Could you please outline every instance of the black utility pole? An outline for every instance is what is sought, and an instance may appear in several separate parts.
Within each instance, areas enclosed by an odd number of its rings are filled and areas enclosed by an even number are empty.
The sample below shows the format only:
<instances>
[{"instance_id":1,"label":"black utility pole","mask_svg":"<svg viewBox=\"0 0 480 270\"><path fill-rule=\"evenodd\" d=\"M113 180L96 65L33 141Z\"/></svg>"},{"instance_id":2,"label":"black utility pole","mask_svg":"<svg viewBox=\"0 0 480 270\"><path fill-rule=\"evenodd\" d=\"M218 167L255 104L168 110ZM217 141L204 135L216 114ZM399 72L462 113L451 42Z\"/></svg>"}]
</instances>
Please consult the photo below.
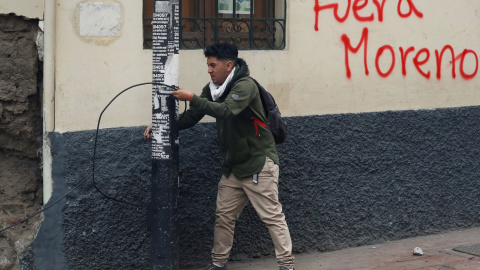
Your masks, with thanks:
<instances>
[{"instance_id":1,"label":"black utility pole","mask_svg":"<svg viewBox=\"0 0 480 270\"><path fill-rule=\"evenodd\" d=\"M152 90L153 107L152 120L153 133L152 148L152 165L151 200L148 211L148 222L151 235L151 269L178 270L178 238L176 225L177 221L178 166L178 101L171 95L172 89L161 85L154 84ZM179 0L154 0L153 29L153 82L178 86L179 50Z\"/></svg>"}]
</instances>

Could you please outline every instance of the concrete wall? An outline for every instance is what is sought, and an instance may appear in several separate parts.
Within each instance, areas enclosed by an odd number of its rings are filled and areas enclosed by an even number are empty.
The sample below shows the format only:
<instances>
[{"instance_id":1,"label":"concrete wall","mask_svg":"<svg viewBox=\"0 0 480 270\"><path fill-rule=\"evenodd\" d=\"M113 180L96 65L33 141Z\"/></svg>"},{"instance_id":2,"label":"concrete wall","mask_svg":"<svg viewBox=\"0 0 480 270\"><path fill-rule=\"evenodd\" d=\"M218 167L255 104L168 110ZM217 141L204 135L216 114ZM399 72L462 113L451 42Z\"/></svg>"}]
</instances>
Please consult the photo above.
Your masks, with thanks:
<instances>
[{"instance_id":1,"label":"concrete wall","mask_svg":"<svg viewBox=\"0 0 480 270\"><path fill-rule=\"evenodd\" d=\"M38 20L30 20L10 14L11 15L0 15L0 85L0 230L18 222L38 211L41 207L42 199L41 154L42 147L41 104L41 92L39 88L42 75L35 42L37 37L38 30ZM38 216L21 225L0 233L0 268L5 270L18 269L18 262L35 238L41 216Z\"/></svg>"},{"instance_id":2,"label":"concrete wall","mask_svg":"<svg viewBox=\"0 0 480 270\"><path fill-rule=\"evenodd\" d=\"M479 199L480 154L478 133L480 129L480 106L432 110L400 111L297 117L286 118L291 133L286 143L277 147L281 162L279 195L292 235L294 252L328 251L471 227L480 225L478 197ZM55 178L55 183L66 183L66 188L53 192L60 195L66 190L71 190L60 217L63 229L52 226L40 231L39 237L49 231L57 244L56 248L49 246L49 251L63 248L66 264L62 269L149 269L149 232L147 228L146 204L149 200L151 172L150 143L143 142L141 138L144 127L132 128L104 129L99 135L96 184L105 194L128 203L119 203L103 197L93 186L91 175L91 160L94 131L69 132L55 135L53 142L64 148L55 159L60 161L55 169L64 172ZM178 227L181 269L188 266L203 266L208 263L212 245L216 190L220 172L221 159L216 146L216 132L214 123L202 123L189 130L181 131ZM274 255L274 249L267 230L249 203L237 222L232 259L243 260ZM51 254L34 248L34 262L49 262L48 267L35 269L55 269ZM55 217L53 213L46 213L46 221Z\"/></svg>"}]
</instances>

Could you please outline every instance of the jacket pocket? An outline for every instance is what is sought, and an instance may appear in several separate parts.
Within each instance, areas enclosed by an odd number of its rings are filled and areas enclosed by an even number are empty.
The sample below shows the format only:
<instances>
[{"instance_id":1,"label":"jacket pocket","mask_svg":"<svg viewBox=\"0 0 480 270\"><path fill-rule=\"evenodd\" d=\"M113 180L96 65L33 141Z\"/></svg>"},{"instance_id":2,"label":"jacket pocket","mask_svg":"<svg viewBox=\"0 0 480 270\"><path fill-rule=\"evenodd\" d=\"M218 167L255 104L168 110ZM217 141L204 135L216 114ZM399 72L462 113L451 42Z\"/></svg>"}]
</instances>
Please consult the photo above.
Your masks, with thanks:
<instances>
[{"instance_id":1,"label":"jacket pocket","mask_svg":"<svg viewBox=\"0 0 480 270\"><path fill-rule=\"evenodd\" d=\"M251 157L250 153L250 149L246 138L241 139L235 141L237 142L233 145L229 145L227 149L227 155L226 159L228 164L233 167L234 165L242 163L250 159Z\"/></svg>"}]
</instances>

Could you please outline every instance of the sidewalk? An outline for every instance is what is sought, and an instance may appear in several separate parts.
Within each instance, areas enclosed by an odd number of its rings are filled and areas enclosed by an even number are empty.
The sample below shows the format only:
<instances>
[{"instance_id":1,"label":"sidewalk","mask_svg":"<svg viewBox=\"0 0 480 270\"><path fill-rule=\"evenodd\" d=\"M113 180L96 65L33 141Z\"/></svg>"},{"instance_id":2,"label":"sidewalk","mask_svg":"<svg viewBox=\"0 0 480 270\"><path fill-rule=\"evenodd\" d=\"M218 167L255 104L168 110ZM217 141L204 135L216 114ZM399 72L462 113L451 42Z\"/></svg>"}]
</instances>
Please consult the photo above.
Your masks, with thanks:
<instances>
[{"instance_id":1,"label":"sidewalk","mask_svg":"<svg viewBox=\"0 0 480 270\"><path fill-rule=\"evenodd\" d=\"M480 270L480 257L456 251L452 249L461 246L466 246L480 244L480 228L474 228L472 229L461 230L435 235L418 237L380 244L346 249L332 252L322 253L318 252L306 254L296 254L295 270L365 270L369 269L392 270ZM229 270L276 270L278 269L274 258L263 258L245 262L229 262L228 267ZM413 248L420 247L423 251L423 256L417 256L413 255Z\"/></svg>"}]
</instances>

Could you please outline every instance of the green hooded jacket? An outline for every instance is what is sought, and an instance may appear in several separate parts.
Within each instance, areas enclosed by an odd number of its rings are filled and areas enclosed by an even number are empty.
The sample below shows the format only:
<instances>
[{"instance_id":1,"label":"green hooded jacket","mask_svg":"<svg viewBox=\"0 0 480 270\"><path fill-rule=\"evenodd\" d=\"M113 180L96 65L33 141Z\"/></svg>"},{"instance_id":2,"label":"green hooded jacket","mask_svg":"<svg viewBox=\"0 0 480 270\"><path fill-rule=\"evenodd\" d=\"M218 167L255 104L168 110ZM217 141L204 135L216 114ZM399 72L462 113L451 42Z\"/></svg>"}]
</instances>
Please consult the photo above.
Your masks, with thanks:
<instances>
[{"instance_id":1,"label":"green hooded jacket","mask_svg":"<svg viewBox=\"0 0 480 270\"><path fill-rule=\"evenodd\" d=\"M222 174L228 177L231 171L238 178L243 178L251 176L261 171L265 163L267 155L277 164L279 164L279 160L276 150L274 138L270 131L258 124L258 131L260 136L256 136L256 130L254 124L249 120L239 115L245 108L249 107L254 114L263 122L266 123L266 116L261 101L259 91L255 83L249 76L249 72L247 64L242 59L238 59L236 65L234 76L231 81L227 86L224 93L217 101L213 101L210 91L209 84L204 87L200 96L194 95L191 100L189 109L184 113L179 122L179 129L185 129L190 128L200 121L206 115L213 116L216 120L218 143L224 161L222 169Z\"/></svg>"}]
</instances>

